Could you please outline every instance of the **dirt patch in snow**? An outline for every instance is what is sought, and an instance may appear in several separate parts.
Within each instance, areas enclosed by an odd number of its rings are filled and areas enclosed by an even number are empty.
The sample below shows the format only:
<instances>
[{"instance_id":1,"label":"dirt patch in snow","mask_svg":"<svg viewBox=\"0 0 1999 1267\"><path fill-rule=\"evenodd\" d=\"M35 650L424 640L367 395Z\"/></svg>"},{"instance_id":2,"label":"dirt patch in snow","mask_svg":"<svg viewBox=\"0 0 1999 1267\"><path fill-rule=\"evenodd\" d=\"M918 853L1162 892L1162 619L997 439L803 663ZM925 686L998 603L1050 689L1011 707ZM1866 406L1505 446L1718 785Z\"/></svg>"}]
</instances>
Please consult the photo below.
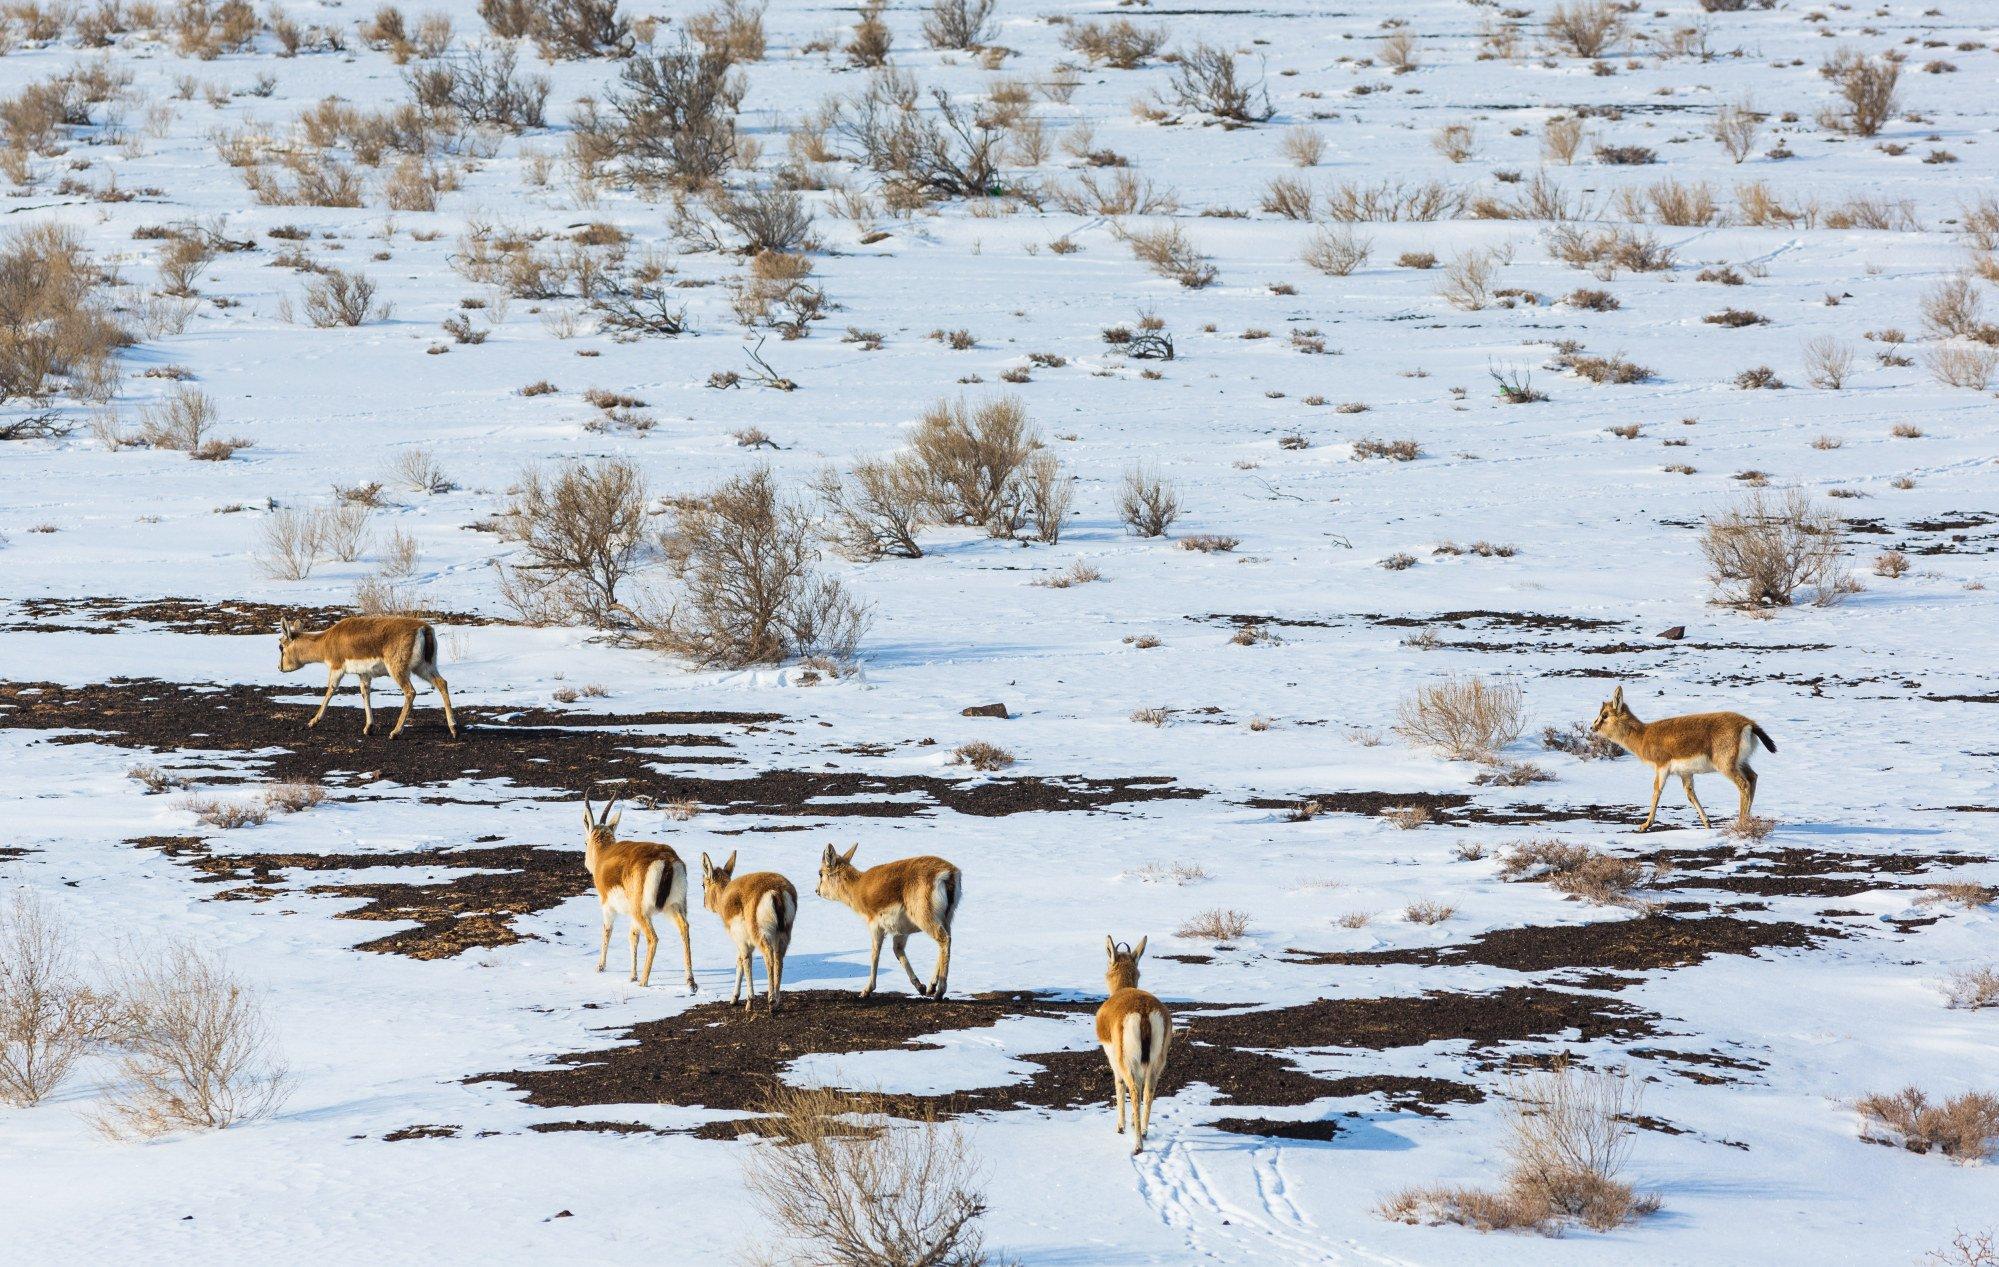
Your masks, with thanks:
<instances>
[{"instance_id":1,"label":"dirt patch in snow","mask_svg":"<svg viewBox=\"0 0 1999 1267\"><path fill-rule=\"evenodd\" d=\"M1432 965L1477 964L1524 973L1583 967L1627 972L1688 967L1718 955L1751 955L1765 948L1807 948L1842 934L1836 929L1785 922L1752 920L1721 915L1687 919L1652 915L1571 925L1539 925L1491 930L1467 942L1447 946L1359 952L1315 952L1288 948L1284 962L1321 966Z\"/></svg>"},{"instance_id":2,"label":"dirt patch in snow","mask_svg":"<svg viewBox=\"0 0 1999 1267\"><path fill-rule=\"evenodd\" d=\"M308 629L320 629L356 613L352 608L283 606L247 600L200 600L182 597L143 599L110 597L47 597L21 600L14 606L29 619L0 625L0 632L81 632L106 635L139 625L167 632L203 635L274 635L280 618L302 620ZM508 623L495 618L468 613L425 610L408 613L441 625L465 627Z\"/></svg>"},{"instance_id":3,"label":"dirt patch in snow","mask_svg":"<svg viewBox=\"0 0 1999 1267\"><path fill-rule=\"evenodd\" d=\"M1298 794L1286 797L1252 797L1243 803L1251 808L1280 811L1300 822L1322 813L1345 813L1374 817L1397 808L1418 807L1428 811L1438 824L1455 826L1520 826L1569 821L1589 821L1612 824L1642 824L1644 815L1634 808L1598 805L1552 806L1535 803L1480 803L1466 793L1342 791Z\"/></svg>"}]
</instances>

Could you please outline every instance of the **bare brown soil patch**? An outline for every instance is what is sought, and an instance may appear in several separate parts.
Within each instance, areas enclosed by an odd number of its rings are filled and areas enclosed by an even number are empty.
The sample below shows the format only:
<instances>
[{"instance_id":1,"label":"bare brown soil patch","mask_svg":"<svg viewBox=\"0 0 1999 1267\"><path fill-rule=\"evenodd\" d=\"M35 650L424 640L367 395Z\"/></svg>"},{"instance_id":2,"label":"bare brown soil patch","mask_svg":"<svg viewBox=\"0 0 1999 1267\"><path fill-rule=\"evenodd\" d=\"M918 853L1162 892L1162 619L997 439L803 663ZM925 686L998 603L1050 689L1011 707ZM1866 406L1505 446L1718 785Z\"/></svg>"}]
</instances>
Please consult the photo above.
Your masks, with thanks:
<instances>
[{"instance_id":1,"label":"bare brown soil patch","mask_svg":"<svg viewBox=\"0 0 1999 1267\"><path fill-rule=\"evenodd\" d=\"M1287 949L1285 962L1315 965L1369 966L1391 964L1428 965L1475 964L1522 972L1537 972L1576 968L1640 971L1689 967L1717 955L1751 955L1765 948L1806 948L1839 934L1836 930L1793 923L1718 916L1682 919L1663 915L1561 926L1541 925L1491 930L1464 943L1445 946L1362 952L1317 952Z\"/></svg>"},{"instance_id":2,"label":"bare brown soil patch","mask_svg":"<svg viewBox=\"0 0 1999 1267\"><path fill-rule=\"evenodd\" d=\"M1345 813L1374 817L1393 809L1414 806L1429 811L1433 820L1443 825L1462 826L1476 825L1517 826L1569 821L1590 821L1613 824L1639 824L1644 816L1633 808L1597 805L1555 806L1528 803L1514 804L1480 803L1465 793L1353 791L1303 793L1287 797L1252 797L1243 803L1251 808L1280 811L1301 820L1319 813Z\"/></svg>"},{"instance_id":3,"label":"bare brown soil patch","mask_svg":"<svg viewBox=\"0 0 1999 1267\"><path fill-rule=\"evenodd\" d=\"M292 607L245 600L200 600L182 597L143 599L108 597L46 597L20 600L15 607L30 620L0 625L0 631L114 633L140 624L173 633L208 635L275 634L279 619L287 617L304 621L308 628L322 628L357 612L347 607ZM466 627L507 623L498 619L470 613L425 610L408 613L442 625Z\"/></svg>"}]
</instances>

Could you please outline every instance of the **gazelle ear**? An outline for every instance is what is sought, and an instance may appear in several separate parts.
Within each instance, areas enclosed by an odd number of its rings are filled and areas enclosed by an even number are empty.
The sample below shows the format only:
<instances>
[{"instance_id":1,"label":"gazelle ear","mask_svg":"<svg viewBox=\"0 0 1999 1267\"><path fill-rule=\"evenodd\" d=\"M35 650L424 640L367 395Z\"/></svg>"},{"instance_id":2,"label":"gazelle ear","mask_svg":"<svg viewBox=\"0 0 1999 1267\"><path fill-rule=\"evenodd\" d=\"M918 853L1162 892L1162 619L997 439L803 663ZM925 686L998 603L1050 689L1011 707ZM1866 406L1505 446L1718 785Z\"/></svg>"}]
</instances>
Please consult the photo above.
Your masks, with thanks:
<instances>
[{"instance_id":1,"label":"gazelle ear","mask_svg":"<svg viewBox=\"0 0 1999 1267\"><path fill-rule=\"evenodd\" d=\"M719 870L723 872L732 874L736 863L738 851L732 851L731 855L722 865Z\"/></svg>"},{"instance_id":2,"label":"gazelle ear","mask_svg":"<svg viewBox=\"0 0 1999 1267\"><path fill-rule=\"evenodd\" d=\"M1143 958L1149 937L1142 937L1141 940L1133 951L1133 957L1134 961Z\"/></svg>"},{"instance_id":3,"label":"gazelle ear","mask_svg":"<svg viewBox=\"0 0 1999 1267\"><path fill-rule=\"evenodd\" d=\"M834 846L829 843L824 846L822 853L822 868L831 865L838 855Z\"/></svg>"},{"instance_id":4,"label":"gazelle ear","mask_svg":"<svg viewBox=\"0 0 1999 1267\"><path fill-rule=\"evenodd\" d=\"M701 855L701 863L704 879L712 874L714 870L712 862L708 854L704 851Z\"/></svg>"},{"instance_id":5,"label":"gazelle ear","mask_svg":"<svg viewBox=\"0 0 1999 1267\"><path fill-rule=\"evenodd\" d=\"M615 832L622 818L622 812L609 816L604 825L609 830Z\"/></svg>"},{"instance_id":6,"label":"gazelle ear","mask_svg":"<svg viewBox=\"0 0 1999 1267\"><path fill-rule=\"evenodd\" d=\"M1107 956L1110 961L1115 962L1117 955L1116 946L1114 938L1107 935L1106 940L1106 946Z\"/></svg>"},{"instance_id":7,"label":"gazelle ear","mask_svg":"<svg viewBox=\"0 0 1999 1267\"><path fill-rule=\"evenodd\" d=\"M1621 708L1624 703L1623 691L1621 685L1614 689L1613 695L1611 701L1614 706Z\"/></svg>"},{"instance_id":8,"label":"gazelle ear","mask_svg":"<svg viewBox=\"0 0 1999 1267\"><path fill-rule=\"evenodd\" d=\"M851 864L857 852L859 846L858 842L840 855L840 861Z\"/></svg>"}]
</instances>

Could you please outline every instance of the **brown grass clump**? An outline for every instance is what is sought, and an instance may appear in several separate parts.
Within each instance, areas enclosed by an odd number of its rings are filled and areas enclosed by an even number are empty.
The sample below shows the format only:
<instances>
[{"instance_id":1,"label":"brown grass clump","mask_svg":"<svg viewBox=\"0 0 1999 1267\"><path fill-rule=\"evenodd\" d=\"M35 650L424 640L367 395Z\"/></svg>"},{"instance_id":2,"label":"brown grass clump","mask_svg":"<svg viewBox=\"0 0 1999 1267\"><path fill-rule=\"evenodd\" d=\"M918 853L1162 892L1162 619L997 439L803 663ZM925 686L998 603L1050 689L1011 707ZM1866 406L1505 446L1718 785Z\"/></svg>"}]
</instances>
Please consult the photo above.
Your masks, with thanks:
<instances>
[{"instance_id":1,"label":"brown grass clump","mask_svg":"<svg viewBox=\"0 0 1999 1267\"><path fill-rule=\"evenodd\" d=\"M1410 1223L1455 1223L1483 1231L1518 1230L1552 1234L1571 1221L1602 1232L1658 1210L1658 1199L1641 1195L1619 1177L1627 1161L1640 1098L1638 1085L1623 1074L1578 1070L1563 1063L1548 1072L1518 1078L1509 1092L1507 1150L1511 1164L1503 1187L1496 1192L1454 1187L1412 1189L1389 1198L1378 1210L1382 1217Z\"/></svg>"},{"instance_id":2,"label":"brown grass clump","mask_svg":"<svg viewBox=\"0 0 1999 1267\"><path fill-rule=\"evenodd\" d=\"M1427 825L1433 821L1433 815L1427 807L1415 805L1388 808L1379 813L1380 818L1401 830L1412 830Z\"/></svg>"},{"instance_id":3,"label":"brown grass clump","mask_svg":"<svg viewBox=\"0 0 1999 1267\"><path fill-rule=\"evenodd\" d=\"M46 900L32 890L22 890L0 912L0 1101L19 1108L39 1103L62 1085L79 1059L112 1030L119 1016L114 999L84 984L73 939Z\"/></svg>"},{"instance_id":4,"label":"brown grass clump","mask_svg":"<svg viewBox=\"0 0 1999 1267\"><path fill-rule=\"evenodd\" d=\"M1510 847L1501 859L1499 878L1510 881L1543 881L1568 896L1601 905L1633 905L1628 892L1644 878L1644 867L1637 861L1597 851L1581 844L1549 839L1526 842Z\"/></svg>"},{"instance_id":5,"label":"brown grass clump","mask_svg":"<svg viewBox=\"0 0 1999 1267\"><path fill-rule=\"evenodd\" d=\"M1170 278L1189 289L1202 289L1217 281L1218 272L1178 226L1169 224L1158 228L1122 230L1123 235L1134 256L1160 276Z\"/></svg>"},{"instance_id":6,"label":"brown grass clump","mask_svg":"<svg viewBox=\"0 0 1999 1267\"><path fill-rule=\"evenodd\" d=\"M977 771L992 772L1007 768L1015 763L1015 756L1005 749L985 741L972 741L955 748L952 763L968 765Z\"/></svg>"},{"instance_id":7,"label":"brown grass clump","mask_svg":"<svg viewBox=\"0 0 1999 1267\"><path fill-rule=\"evenodd\" d=\"M1919 905L1955 904L1966 909L1975 909L1999 901L1999 886L1988 885L1969 882L1949 882L1930 886L1929 892L1917 900Z\"/></svg>"},{"instance_id":8,"label":"brown grass clump","mask_svg":"<svg viewBox=\"0 0 1999 1267\"><path fill-rule=\"evenodd\" d=\"M1101 22L1088 21L1069 23L1062 36L1064 46L1095 63L1116 69L1133 69L1156 56L1166 43L1168 36L1164 29L1141 27L1123 17Z\"/></svg>"},{"instance_id":9,"label":"brown grass clump","mask_svg":"<svg viewBox=\"0 0 1999 1267\"><path fill-rule=\"evenodd\" d=\"M1987 966L1955 971L1943 982L1943 992L1948 1006L1955 1009L1976 1010L1991 1007L1999 1007L1999 968Z\"/></svg>"},{"instance_id":10,"label":"brown grass clump","mask_svg":"<svg viewBox=\"0 0 1999 1267\"><path fill-rule=\"evenodd\" d=\"M1817 605L1833 604L1851 588L1841 564L1843 553L1840 540L1843 524L1837 515L1814 507L1807 492L1793 489L1774 501L1759 490L1750 492L1727 511L1706 519L1700 542L1718 602L1739 607L1790 606L1809 588Z\"/></svg>"},{"instance_id":11,"label":"brown grass clump","mask_svg":"<svg viewBox=\"0 0 1999 1267\"><path fill-rule=\"evenodd\" d=\"M1245 912L1224 908L1216 908L1201 912L1191 917L1176 930L1175 936L1191 940L1200 940L1220 944L1232 942L1243 937L1249 926L1249 917Z\"/></svg>"},{"instance_id":12,"label":"brown grass clump","mask_svg":"<svg viewBox=\"0 0 1999 1267\"><path fill-rule=\"evenodd\" d=\"M1352 442L1352 460L1359 461L1373 459L1382 459L1400 462L1415 461L1420 455L1420 444L1413 440L1385 440L1365 438Z\"/></svg>"},{"instance_id":13,"label":"brown grass clump","mask_svg":"<svg viewBox=\"0 0 1999 1267\"><path fill-rule=\"evenodd\" d=\"M1898 550L1887 550L1877 556L1872 567L1875 575L1890 579L1899 578L1908 571L1910 563L1907 555Z\"/></svg>"},{"instance_id":14,"label":"brown grass clump","mask_svg":"<svg viewBox=\"0 0 1999 1267\"><path fill-rule=\"evenodd\" d=\"M231 830L247 826L261 825L268 819L268 811L261 806L245 802L227 801L211 797L189 797L180 802L180 807L192 813L204 824L223 830Z\"/></svg>"},{"instance_id":15,"label":"brown grass clump","mask_svg":"<svg viewBox=\"0 0 1999 1267\"><path fill-rule=\"evenodd\" d=\"M1511 683L1494 683L1478 677L1454 677L1422 688L1399 705L1396 731L1412 744L1435 748L1455 760L1485 760L1519 737L1522 729L1522 692Z\"/></svg>"},{"instance_id":16,"label":"brown grass clump","mask_svg":"<svg viewBox=\"0 0 1999 1267\"><path fill-rule=\"evenodd\" d=\"M1862 1117L1862 1138L1874 1140L1873 1128L1884 1130L1910 1152L1927 1153L1934 1149L1964 1165L1981 1161L1999 1141L1999 1095L1980 1092L1966 1092L1939 1103L1932 1103L1927 1093L1912 1085L1898 1092L1863 1096L1853 1105Z\"/></svg>"},{"instance_id":17,"label":"brown grass clump","mask_svg":"<svg viewBox=\"0 0 1999 1267\"><path fill-rule=\"evenodd\" d=\"M1403 912L1405 919L1412 923L1427 925L1434 925L1448 920L1455 915L1455 907L1431 901L1423 901L1408 905Z\"/></svg>"},{"instance_id":18,"label":"brown grass clump","mask_svg":"<svg viewBox=\"0 0 1999 1267\"><path fill-rule=\"evenodd\" d=\"M265 806L284 813L297 813L322 803L327 797L326 789L316 784L297 781L277 784L265 789L262 796Z\"/></svg>"},{"instance_id":19,"label":"brown grass clump","mask_svg":"<svg viewBox=\"0 0 1999 1267\"><path fill-rule=\"evenodd\" d=\"M763 1225L781 1239L778 1245L759 1251L759 1261L794 1265L936 1264L940 1267L983 1267L988 1261L979 1224L987 1208L977 1163L963 1129L927 1114L909 1122L886 1096L775 1084L764 1099L759 1133L769 1136L744 1151L744 1178Z\"/></svg>"},{"instance_id":20,"label":"brown grass clump","mask_svg":"<svg viewBox=\"0 0 1999 1267\"><path fill-rule=\"evenodd\" d=\"M289 1093L289 1080L254 992L230 975L220 961L189 943L174 943L138 956L125 967L117 992L126 1011L118 1080L106 1086L96 1122L105 1133L120 1138L148 1138L179 1130L219 1129L274 1113Z\"/></svg>"}]
</instances>

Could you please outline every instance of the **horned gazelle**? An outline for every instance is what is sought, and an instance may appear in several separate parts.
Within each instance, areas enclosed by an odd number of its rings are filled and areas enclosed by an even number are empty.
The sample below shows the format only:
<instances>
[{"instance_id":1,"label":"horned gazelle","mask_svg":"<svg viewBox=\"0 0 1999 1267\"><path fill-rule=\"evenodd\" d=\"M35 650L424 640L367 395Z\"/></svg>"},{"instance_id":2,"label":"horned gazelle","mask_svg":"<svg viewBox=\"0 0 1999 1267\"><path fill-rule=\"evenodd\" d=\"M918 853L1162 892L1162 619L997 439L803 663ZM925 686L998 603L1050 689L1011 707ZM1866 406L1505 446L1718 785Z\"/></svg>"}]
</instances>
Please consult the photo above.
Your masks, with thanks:
<instances>
[{"instance_id":1,"label":"horned gazelle","mask_svg":"<svg viewBox=\"0 0 1999 1267\"><path fill-rule=\"evenodd\" d=\"M1648 831L1656 816L1664 779L1670 774L1678 775L1704 829L1711 825L1694 791L1693 776L1698 773L1721 772L1739 789L1739 823L1749 822L1758 779L1749 762L1757 739L1773 754L1777 749L1767 733L1751 718L1735 712L1712 712L1665 718L1649 723L1639 720L1625 703L1620 687L1602 704L1591 732L1630 751L1652 767L1654 783L1650 808L1640 832Z\"/></svg>"},{"instance_id":2,"label":"horned gazelle","mask_svg":"<svg viewBox=\"0 0 1999 1267\"><path fill-rule=\"evenodd\" d=\"M737 855L734 851L718 868L704 852L702 858L705 907L719 916L737 947L737 972L732 1004L741 998L746 1012L753 1010L754 990L752 950L762 953L765 962L769 1008L774 1013L779 1008L784 962L798 908L796 889L786 877L773 872L755 872L739 877L733 876Z\"/></svg>"},{"instance_id":3,"label":"horned gazelle","mask_svg":"<svg viewBox=\"0 0 1999 1267\"><path fill-rule=\"evenodd\" d=\"M280 620L280 671L289 673L311 663L326 663L329 673L325 696L307 727L316 726L323 717L340 682L347 674L357 675L364 714L363 735L372 729L371 679L389 676L403 692L404 703L389 738L397 737L409 719L415 696L412 676L424 678L439 694L450 734L457 735L447 683L438 671L438 641L433 627L423 620L401 616L357 616L344 618L320 633L306 633L291 619Z\"/></svg>"},{"instance_id":4,"label":"horned gazelle","mask_svg":"<svg viewBox=\"0 0 1999 1267\"><path fill-rule=\"evenodd\" d=\"M1105 938L1109 962L1106 974L1109 997L1095 1013L1095 1032L1113 1073L1118 1111L1117 1132L1124 1133L1127 1097L1131 1101L1134 1133L1132 1154L1142 1151L1156 1089L1164 1071L1172 1032L1171 1015L1155 996L1137 987L1139 967L1148 939L1142 938L1135 949Z\"/></svg>"},{"instance_id":5,"label":"horned gazelle","mask_svg":"<svg viewBox=\"0 0 1999 1267\"><path fill-rule=\"evenodd\" d=\"M600 903L602 918L602 936L597 971L604 971L616 915L626 915L631 947L631 980L648 987L659 939L651 919L656 912L664 912L678 928L682 943L688 991L696 992L687 911L687 867L672 847L658 843L617 839L616 832L622 814L614 813L615 798L594 816L587 793L582 802L586 829L585 864L592 877ZM642 973L639 961L639 941L642 934L647 944Z\"/></svg>"},{"instance_id":6,"label":"horned gazelle","mask_svg":"<svg viewBox=\"0 0 1999 1267\"><path fill-rule=\"evenodd\" d=\"M951 953L952 925L962 891L962 873L952 863L935 856L914 857L880 864L863 871L852 864L858 844L841 854L830 843L824 849L816 892L820 897L846 904L867 922L871 940L869 978L860 996L870 996L876 986L880 954L884 937L892 938L893 951L919 996L941 999L946 991ZM931 984L926 986L916 974L904 950L909 937L920 930L938 944L938 957Z\"/></svg>"}]
</instances>

